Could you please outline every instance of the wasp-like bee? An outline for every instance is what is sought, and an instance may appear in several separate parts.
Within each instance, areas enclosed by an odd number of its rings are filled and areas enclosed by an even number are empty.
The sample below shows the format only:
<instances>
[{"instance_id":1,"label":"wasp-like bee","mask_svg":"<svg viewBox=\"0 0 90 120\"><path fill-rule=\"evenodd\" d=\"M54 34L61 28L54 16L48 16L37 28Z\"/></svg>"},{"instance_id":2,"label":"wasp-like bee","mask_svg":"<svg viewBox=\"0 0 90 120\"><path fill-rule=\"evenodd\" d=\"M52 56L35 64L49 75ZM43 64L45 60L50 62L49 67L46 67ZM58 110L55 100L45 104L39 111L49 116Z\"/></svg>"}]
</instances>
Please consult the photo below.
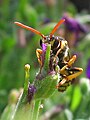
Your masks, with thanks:
<instances>
[{"instance_id":1,"label":"wasp-like bee","mask_svg":"<svg viewBox=\"0 0 90 120\"><path fill-rule=\"evenodd\" d=\"M53 65L52 64L51 70L53 66L54 70L55 70L55 66L58 65L59 67L60 80L56 87L57 87L58 91L62 91L61 92L65 91L67 87L71 84L72 80L74 79L82 73L83 69L81 68L76 67L72 67L72 65L75 61L76 59L76 55L75 55L71 57L70 54L68 45L67 41L63 38L58 36L54 36L55 31L56 31L61 24L66 20L64 19L63 19L59 21L56 25L51 32L49 36L45 36L40 32L35 29L32 28L22 24L23 23L16 22L14 23L21 27L31 31L35 33L36 34L40 35L42 38L41 40L40 38L40 43L41 47L43 43L46 44L51 44L51 50L50 59ZM36 52L37 57L40 64L40 66L42 66L42 62L43 62L41 59L42 51L41 49L37 49Z\"/></svg>"}]
</instances>

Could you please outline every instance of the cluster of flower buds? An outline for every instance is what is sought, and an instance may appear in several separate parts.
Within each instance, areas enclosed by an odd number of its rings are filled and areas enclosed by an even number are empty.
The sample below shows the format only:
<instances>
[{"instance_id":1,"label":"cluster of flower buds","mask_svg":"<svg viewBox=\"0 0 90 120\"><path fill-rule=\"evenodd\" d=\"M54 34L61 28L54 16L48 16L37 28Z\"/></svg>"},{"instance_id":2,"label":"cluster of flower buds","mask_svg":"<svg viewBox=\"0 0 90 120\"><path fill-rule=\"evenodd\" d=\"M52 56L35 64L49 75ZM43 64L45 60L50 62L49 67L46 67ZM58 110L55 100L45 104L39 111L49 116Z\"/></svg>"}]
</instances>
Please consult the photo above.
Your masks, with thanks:
<instances>
[{"instance_id":1,"label":"cluster of flower buds","mask_svg":"<svg viewBox=\"0 0 90 120\"><path fill-rule=\"evenodd\" d=\"M34 96L34 99L44 99L49 97L54 93L56 89L57 81L59 80L59 76L55 70L53 69L51 69L52 63L50 59L51 58L50 56L51 46L50 44L46 45L47 44L42 44L42 53L41 57L42 61L42 66L40 68L39 72L38 72L34 81L32 85L31 83L28 88L28 101L30 102Z\"/></svg>"}]
</instances>

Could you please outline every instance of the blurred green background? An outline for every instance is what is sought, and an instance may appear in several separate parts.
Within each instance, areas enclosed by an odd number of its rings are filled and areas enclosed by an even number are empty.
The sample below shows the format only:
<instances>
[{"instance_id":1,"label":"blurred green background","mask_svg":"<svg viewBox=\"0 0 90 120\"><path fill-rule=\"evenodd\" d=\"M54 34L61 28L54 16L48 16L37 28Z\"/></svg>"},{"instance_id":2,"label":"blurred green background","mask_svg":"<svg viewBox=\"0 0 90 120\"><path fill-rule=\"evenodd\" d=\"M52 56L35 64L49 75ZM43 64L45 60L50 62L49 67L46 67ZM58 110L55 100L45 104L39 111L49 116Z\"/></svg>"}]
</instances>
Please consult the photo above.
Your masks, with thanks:
<instances>
[{"instance_id":1,"label":"blurred green background","mask_svg":"<svg viewBox=\"0 0 90 120\"><path fill-rule=\"evenodd\" d=\"M35 74L38 72L39 66L36 55L36 49L40 47L39 43L40 39L40 36L36 35L29 31L27 31L21 28L16 26L13 22L18 21L34 28L40 31L45 35L48 35L51 31L57 22L66 14L68 18L71 17L76 20L78 24L85 27L86 32L79 31L77 35L75 31L70 31L70 30L65 24L61 25L59 30L55 33L63 37L68 41L69 41L69 45L71 50L71 53L77 55L77 61L75 62L75 66L82 67L84 70L81 76L75 80L72 86L71 86L63 93L56 92L52 97L44 101L44 107L41 111L40 115L42 120L70 120L74 119L81 120L89 120L90 118L90 96L89 98L90 90L90 80L89 82L90 76L90 41L90 1L88 0L79 1L77 0L18 0L0 0L0 117L8 102L8 97L12 89L16 89L18 90L23 87L24 79L24 66L27 62L31 65L30 76L30 80L33 81L35 77ZM69 26L72 25L73 24L69 24ZM51 111L52 109L56 111ZM48 117L47 115L48 112Z\"/></svg>"}]
</instances>

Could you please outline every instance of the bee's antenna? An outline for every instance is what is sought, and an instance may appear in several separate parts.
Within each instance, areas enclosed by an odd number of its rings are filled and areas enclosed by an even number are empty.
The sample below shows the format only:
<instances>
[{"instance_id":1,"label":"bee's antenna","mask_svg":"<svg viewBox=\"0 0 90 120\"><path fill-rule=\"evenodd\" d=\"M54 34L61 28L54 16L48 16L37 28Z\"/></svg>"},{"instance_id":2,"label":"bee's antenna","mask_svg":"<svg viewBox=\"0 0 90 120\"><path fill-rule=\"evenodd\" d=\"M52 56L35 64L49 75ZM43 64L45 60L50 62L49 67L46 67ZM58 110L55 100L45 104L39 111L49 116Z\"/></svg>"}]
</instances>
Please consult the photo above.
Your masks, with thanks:
<instances>
[{"instance_id":1,"label":"bee's antenna","mask_svg":"<svg viewBox=\"0 0 90 120\"><path fill-rule=\"evenodd\" d=\"M15 24L21 27L31 31L36 34L40 35L42 38L46 39L46 36L45 36L41 33L35 29L25 25L19 22L14 22Z\"/></svg>"},{"instance_id":2,"label":"bee's antenna","mask_svg":"<svg viewBox=\"0 0 90 120\"><path fill-rule=\"evenodd\" d=\"M59 21L53 29L50 34L50 38L52 38L52 36L54 33L58 28L65 20L66 19L63 19Z\"/></svg>"}]
</instances>

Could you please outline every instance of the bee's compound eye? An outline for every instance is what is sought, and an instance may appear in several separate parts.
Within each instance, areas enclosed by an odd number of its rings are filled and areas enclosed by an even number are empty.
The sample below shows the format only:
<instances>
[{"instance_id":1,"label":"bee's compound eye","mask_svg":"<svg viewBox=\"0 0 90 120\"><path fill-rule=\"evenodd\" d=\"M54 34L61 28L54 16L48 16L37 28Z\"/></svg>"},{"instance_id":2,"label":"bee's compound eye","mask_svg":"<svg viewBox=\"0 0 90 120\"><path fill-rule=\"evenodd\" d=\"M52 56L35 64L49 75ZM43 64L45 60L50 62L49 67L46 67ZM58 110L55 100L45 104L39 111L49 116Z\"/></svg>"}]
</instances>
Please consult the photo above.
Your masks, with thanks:
<instances>
[{"instance_id":1,"label":"bee's compound eye","mask_svg":"<svg viewBox=\"0 0 90 120\"><path fill-rule=\"evenodd\" d=\"M54 35L52 35L52 40L55 39Z\"/></svg>"},{"instance_id":2,"label":"bee's compound eye","mask_svg":"<svg viewBox=\"0 0 90 120\"><path fill-rule=\"evenodd\" d=\"M40 39L40 45L42 48L42 39Z\"/></svg>"}]
</instances>

